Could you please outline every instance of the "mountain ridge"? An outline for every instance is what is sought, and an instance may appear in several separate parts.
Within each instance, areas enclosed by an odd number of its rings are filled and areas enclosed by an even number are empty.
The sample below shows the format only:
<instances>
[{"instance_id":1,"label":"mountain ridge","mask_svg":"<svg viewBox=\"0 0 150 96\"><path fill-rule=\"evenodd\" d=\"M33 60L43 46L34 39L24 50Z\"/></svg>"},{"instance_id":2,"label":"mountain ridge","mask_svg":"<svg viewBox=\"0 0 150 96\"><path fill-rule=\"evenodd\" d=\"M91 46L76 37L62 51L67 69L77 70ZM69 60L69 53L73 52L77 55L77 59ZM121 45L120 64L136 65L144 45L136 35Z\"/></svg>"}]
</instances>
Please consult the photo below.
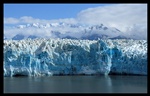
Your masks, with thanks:
<instances>
[{"instance_id":1,"label":"mountain ridge","mask_svg":"<svg viewBox=\"0 0 150 96\"><path fill-rule=\"evenodd\" d=\"M98 38L103 39L112 39L110 38L117 39L127 39L130 37L125 36L123 32L122 32L118 29L114 27L109 27L102 24L97 25L93 25L75 24L64 23L60 22L62 23L48 23L44 24L36 23L27 24L14 26L13 28L19 31L20 33L15 34L12 38L9 39L16 40L20 40L30 38L30 39L41 38L60 38L65 39L63 38L70 39L82 39L97 40ZM8 37L4 34L5 37L4 40L8 39ZM37 32L40 30L42 31L38 32L42 35L39 35ZM25 30L25 32L21 32L24 30ZM41 33L39 32L43 32L44 33ZM31 34L26 34L29 33ZM120 38L117 38L118 37Z\"/></svg>"}]
</instances>

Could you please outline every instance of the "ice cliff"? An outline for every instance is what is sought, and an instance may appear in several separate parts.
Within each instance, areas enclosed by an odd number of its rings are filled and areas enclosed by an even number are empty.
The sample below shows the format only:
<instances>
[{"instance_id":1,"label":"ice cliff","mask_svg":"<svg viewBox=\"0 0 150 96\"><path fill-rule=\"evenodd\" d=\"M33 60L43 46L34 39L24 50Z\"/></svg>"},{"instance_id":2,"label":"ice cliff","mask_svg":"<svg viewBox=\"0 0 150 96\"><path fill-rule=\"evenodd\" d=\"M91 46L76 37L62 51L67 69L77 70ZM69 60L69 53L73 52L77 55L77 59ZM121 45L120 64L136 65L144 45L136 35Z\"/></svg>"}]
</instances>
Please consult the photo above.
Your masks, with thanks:
<instances>
[{"instance_id":1,"label":"ice cliff","mask_svg":"<svg viewBox=\"0 0 150 96\"><path fill-rule=\"evenodd\" d=\"M38 39L30 40L32 39L28 39L24 40L4 40L3 52L4 58L3 62L4 76L14 76L19 75L34 76L38 76L65 75L72 75L83 74L87 75L96 74L128 74L147 75L147 41L145 40L129 40L125 39L115 40L92 40L94 41L86 40L82 40L60 39Z\"/></svg>"}]
</instances>

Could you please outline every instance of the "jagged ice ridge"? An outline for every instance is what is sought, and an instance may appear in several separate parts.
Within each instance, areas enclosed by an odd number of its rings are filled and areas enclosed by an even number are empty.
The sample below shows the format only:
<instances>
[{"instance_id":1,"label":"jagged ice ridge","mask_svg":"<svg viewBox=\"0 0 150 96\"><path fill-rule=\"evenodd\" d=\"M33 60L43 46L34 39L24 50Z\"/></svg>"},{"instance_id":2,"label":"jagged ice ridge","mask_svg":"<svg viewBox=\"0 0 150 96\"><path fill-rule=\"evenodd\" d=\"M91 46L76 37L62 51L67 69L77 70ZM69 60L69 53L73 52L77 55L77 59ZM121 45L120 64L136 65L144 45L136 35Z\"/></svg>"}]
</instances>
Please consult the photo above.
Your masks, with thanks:
<instances>
[{"instance_id":1,"label":"jagged ice ridge","mask_svg":"<svg viewBox=\"0 0 150 96\"><path fill-rule=\"evenodd\" d=\"M33 76L41 76L64 75L78 75L82 74L88 75L97 74L102 74L107 75L112 73L119 74L128 74L147 75L147 41L145 40L134 40L130 39L130 40L125 39L115 40L109 40L111 39L105 40L100 39L98 40L82 40L60 39L38 39L30 40L32 39L28 39L24 40L4 40L4 52L3 50L4 58L3 63L4 63L3 67L4 71L4 76L14 76L18 75Z\"/></svg>"}]
</instances>

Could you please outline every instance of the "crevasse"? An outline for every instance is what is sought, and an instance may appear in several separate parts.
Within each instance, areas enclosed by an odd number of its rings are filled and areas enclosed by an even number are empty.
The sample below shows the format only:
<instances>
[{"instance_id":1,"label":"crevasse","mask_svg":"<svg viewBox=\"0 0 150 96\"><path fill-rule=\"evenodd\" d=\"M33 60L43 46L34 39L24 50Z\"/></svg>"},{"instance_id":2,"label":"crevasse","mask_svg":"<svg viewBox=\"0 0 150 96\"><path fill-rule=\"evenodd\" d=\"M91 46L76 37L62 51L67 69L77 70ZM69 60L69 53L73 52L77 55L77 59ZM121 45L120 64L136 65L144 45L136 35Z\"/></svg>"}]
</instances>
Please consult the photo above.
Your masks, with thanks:
<instances>
[{"instance_id":1,"label":"crevasse","mask_svg":"<svg viewBox=\"0 0 150 96\"><path fill-rule=\"evenodd\" d=\"M145 40L127 40L123 39L121 40L95 40L91 41L89 40L82 40L60 39L38 39L30 40L32 39L27 39L25 40L4 40L4 52L3 50L4 55L3 66L4 72L4 76L14 76L18 75L33 76L40 76L63 75L87 75L102 74L106 75L114 73L115 74L128 74L147 75L147 41Z\"/></svg>"}]
</instances>

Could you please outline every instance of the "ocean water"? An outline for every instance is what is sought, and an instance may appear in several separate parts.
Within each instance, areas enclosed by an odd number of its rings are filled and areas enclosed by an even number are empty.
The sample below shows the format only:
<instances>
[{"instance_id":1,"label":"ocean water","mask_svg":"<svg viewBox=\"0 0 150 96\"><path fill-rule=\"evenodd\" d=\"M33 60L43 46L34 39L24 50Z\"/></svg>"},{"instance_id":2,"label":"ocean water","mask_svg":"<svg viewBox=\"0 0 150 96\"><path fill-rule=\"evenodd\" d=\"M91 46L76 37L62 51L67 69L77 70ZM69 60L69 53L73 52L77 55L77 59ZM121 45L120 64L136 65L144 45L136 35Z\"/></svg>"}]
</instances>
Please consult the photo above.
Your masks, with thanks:
<instances>
[{"instance_id":1,"label":"ocean water","mask_svg":"<svg viewBox=\"0 0 150 96\"><path fill-rule=\"evenodd\" d=\"M100 76L59 76L41 77L4 77L3 82L4 80L3 87L3 92L6 93L147 93L147 76L130 76L112 75L104 76L98 75Z\"/></svg>"}]
</instances>

